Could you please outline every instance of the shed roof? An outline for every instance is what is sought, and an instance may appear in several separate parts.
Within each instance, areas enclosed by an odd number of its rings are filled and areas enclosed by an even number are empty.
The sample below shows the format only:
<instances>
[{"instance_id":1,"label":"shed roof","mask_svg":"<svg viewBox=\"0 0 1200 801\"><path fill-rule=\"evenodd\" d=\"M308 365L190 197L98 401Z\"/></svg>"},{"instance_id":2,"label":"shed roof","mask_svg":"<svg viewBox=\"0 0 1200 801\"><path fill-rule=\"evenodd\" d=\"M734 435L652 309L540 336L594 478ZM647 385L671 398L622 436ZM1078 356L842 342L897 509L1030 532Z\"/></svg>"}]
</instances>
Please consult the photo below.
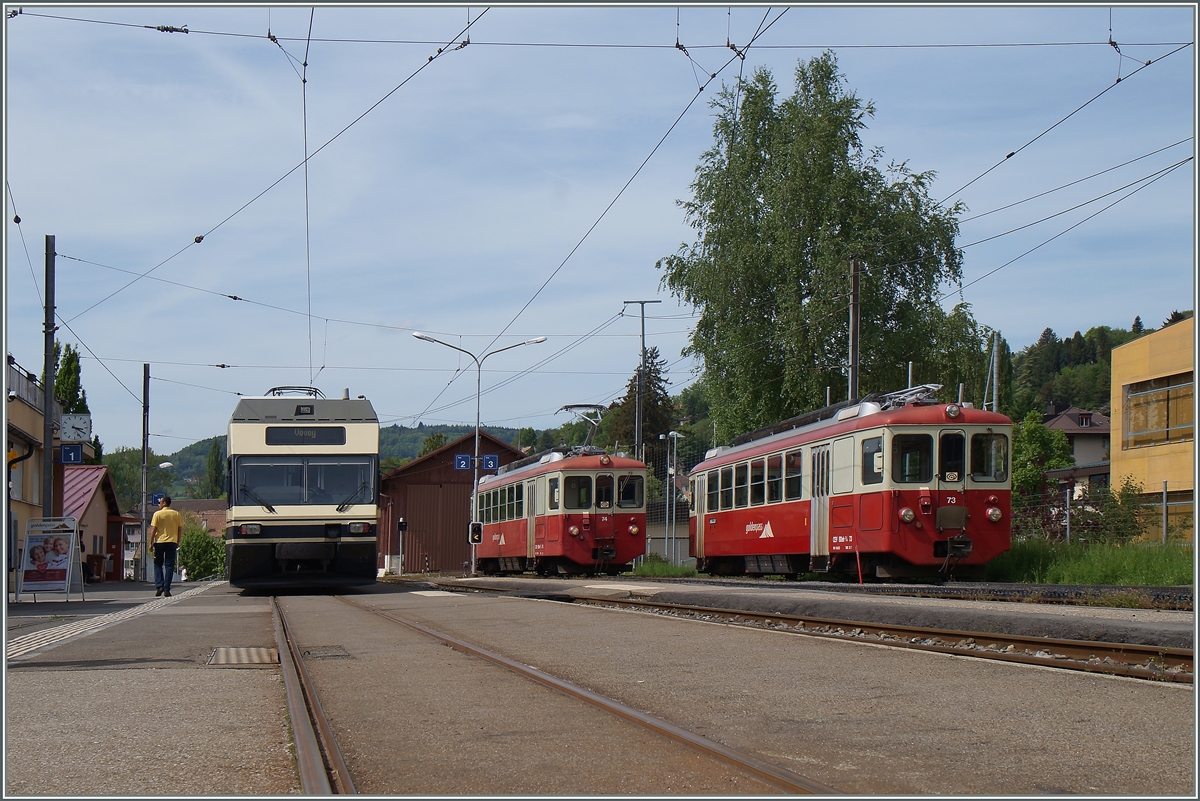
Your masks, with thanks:
<instances>
[{"instance_id":1,"label":"shed roof","mask_svg":"<svg viewBox=\"0 0 1200 801\"><path fill-rule=\"evenodd\" d=\"M416 470L424 469L427 462L434 461L441 458L448 452L455 452L465 441L471 444L471 449L473 455L474 432L472 431L436 450L431 452L387 473L382 478L386 481ZM526 455L522 451L487 432L481 429L480 434L481 450L485 442L491 447L500 449L507 452L514 458L520 458Z\"/></svg>"},{"instance_id":2,"label":"shed roof","mask_svg":"<svg viewBox=\"0 0 1200 801\"><path fill-rule=\"evenodd\" d=\"M64 469L63 488L63 516L82 516L98 491L103 493L108 515L119 517L120 513L114 485L107 465L65 465Z\"/></svg>"}]
</instances>

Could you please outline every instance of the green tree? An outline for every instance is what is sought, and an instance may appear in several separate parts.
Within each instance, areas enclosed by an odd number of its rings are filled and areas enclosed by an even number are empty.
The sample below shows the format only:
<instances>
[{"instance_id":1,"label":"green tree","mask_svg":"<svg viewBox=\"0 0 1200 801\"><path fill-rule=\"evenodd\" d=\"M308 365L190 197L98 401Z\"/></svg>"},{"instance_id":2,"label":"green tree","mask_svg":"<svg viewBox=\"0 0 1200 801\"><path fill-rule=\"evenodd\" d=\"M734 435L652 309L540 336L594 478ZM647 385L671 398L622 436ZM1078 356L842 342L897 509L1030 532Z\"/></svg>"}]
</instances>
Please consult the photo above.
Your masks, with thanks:
<instances>
[{"instance_id":1,"label":"green tree","mask_svg":"<svg viewBox=\"0 0 1200 801\"><path fill-rule=\"evenodd\" d=\"M182 513L184 524L178 554L179 566L186 571L188 580L197 580L219 575L223 572L225 552L224 537L215 538L209 535L204 525L197 515L185 509Z\"/></svg>"},{"instance_id":2,"label":"green tree","mask_svg":"<svg viewBox=\"0 0 1200 801\"><path fill-rule=\"evenodd\" d=\"M426 437L422 444L421 449L418 454L418 458L424 456L445 446L448 441L446 435L439 432L430 435Z\"/></svg>"},{"instance_id":3,"label":"green tree","mask_svg":"<svg viewBox=\"0 0 1200 801\"><path fill-rule=\"evenodd\" d=\"M1042 415L1036 411L1030 411L1024 419L1013 428L1012 483L1014 491L1026 495L1041 496L1048 484L1043 474L1048 470L1069 467L1075 463L1067 437L1062 431L1048 428L1041 423Z\"/></svg>"},{"instance_id":4,"label":"green tree","mask_svg":"<svg viewBox=\"0 0 1200 801\"><path fill-rule=\"evenodd\" d=\"M668 382L666 376L667 360L660 357L657 347L647 349L645 379L642 394L642 439L647 441L673 429L675 415L674 404L667 390ZM638 372L636 368L633 375L629 380L626 393L622 400L612 407L604 418L598 436L594 439L595 444L607 446L613 443L631 445L635 442L638 395Z\"/></svg>"},{"instance_id":5,"label":"green tree","mask_svg":"<svg viewBox=\"0 0 1200 801\"><path fill-rule=\"evenodd\" d=\"M530 427L519 428L515 441L513 443L515 448L521 449L535 447L538 436L534 429Z\"/></svg>"},{"instance_id":6,"label":"green tree","mask_svg":"<svg viewBox=\"0 0 1200 801\"><path fill-rule=\"evenodd\" d=\"M1136 315L1131 327L1132 332L1136 335L1141 335L1144 331L1144 325L1139 314L1137 317Z\"/></svg>"},{"instance_id":7,"label":"green tree","mask_svg":"<svg viewBox=\"0 0 1200 801\"><path fill-rule=\"evenodd\" d=\"M875 108L847 89L833 53L828 52L796 66L794 94L779 103L771 72L759 68L750 79L722 89L711 105L716 111L713 146L701 156L690 200L681 203L687 220L697 233L697 241L658 261L663 286L701 312L686 352L702 357L711 410L723 436L756 428L825 404L826 386L844 386L850 260L860 261L861 332L860 385L862 393L903 387L908 362L936 361L927 343L949 338L940 301L941 287L961 280L961 254L954 245L961 205L943 208L928 194L933 172L914 173L902 162L881 167L882 149L864 150L860 134Z\"/></svg>"},{"instance_id":8,"label":"green tree","mask_svg":"<svg viewBox=\"0 0 1200 801\"><path fill-rule=\"evenodd\" d=\"M108 466L115 485L119 508L124 512L130 511L141 503L141 486L142 452L140 448L118 448L104 457L104 464ZM166 458L148 449L147 493L169 492L175 477L172 473L156 466ZM148 509L148 516L153 513L154 509Z\"/></svg>"},{"instance_id":9,"label":"green tree","mask_svg":"<svg viewBox=\"0 0 1200 801\"><path fill-rule=\"evenodd\" d=\"M225 458L221 446L221 438L213 438L208 453L205 472L199 487L199 497L213 499L223 497L225 490Z\"/></svg>"}]
</instances>

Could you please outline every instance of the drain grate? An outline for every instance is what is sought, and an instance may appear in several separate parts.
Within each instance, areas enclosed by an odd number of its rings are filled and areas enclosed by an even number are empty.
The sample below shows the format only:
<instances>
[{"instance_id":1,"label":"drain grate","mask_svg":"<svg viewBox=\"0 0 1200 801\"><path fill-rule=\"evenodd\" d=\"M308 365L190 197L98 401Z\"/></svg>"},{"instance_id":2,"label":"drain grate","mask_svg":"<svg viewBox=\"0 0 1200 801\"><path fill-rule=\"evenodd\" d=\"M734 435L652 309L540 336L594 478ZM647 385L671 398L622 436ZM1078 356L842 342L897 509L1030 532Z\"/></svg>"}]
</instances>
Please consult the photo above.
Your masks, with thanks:
<instances>
[{"instance_id":1,"label":"drain grate","mask_svg":"<svg viewBox=\"0 0 1200 801\"><path fill-rule=\"evenodd\" d=\"M206 665L227 666L250 665L273 665L278 664L278 652L276 648L254 647L217 647L213 651Z\"/></svg>"}]
</instances>

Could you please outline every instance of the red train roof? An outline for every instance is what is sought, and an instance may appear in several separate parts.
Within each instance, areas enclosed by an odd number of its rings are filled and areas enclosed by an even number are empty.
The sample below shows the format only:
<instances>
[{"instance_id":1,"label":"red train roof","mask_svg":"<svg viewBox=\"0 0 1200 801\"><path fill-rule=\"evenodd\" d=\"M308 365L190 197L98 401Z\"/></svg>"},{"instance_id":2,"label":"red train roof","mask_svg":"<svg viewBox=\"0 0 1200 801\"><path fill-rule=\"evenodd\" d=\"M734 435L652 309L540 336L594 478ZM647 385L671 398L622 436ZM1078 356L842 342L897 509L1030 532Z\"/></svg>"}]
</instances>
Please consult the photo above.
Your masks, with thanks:
<instances>
[{"instance_id":1,"label":"red train roof","mask_svg":"<svg viewBox=\"0 0 1200 801\"><path fill-rule=\"evenodd\" d=\"M1012 423L1011 419L1001 414L949 403L913 405L886 410L859 412L854 416L839 421L836 416L804 427L792 429L736 446L720 449L720 452L694 466L690 472L697 472L763 454L831 439L851 432L888 426L984 426L1009 427ZM958 416L952 418L946 412L951 405L959 408ZM850 407L839 414L845 415L858 407Z\"/></svg>"},{"instance_id":2,"label":"red train roof","mask_svg":"<svg viewBox=\"0 0 1200 801\"><path fill-rule=\"evenodd\" d=\"M524 479L551 472L558 472L566 470L583 471L621 471L646 469L646 465L641 461L621 455L595 454L581 455L571 455L553 451L535 462L499 474L480 477L480 485L507 483L514 478Z\"/></svg>"}]
</instances>

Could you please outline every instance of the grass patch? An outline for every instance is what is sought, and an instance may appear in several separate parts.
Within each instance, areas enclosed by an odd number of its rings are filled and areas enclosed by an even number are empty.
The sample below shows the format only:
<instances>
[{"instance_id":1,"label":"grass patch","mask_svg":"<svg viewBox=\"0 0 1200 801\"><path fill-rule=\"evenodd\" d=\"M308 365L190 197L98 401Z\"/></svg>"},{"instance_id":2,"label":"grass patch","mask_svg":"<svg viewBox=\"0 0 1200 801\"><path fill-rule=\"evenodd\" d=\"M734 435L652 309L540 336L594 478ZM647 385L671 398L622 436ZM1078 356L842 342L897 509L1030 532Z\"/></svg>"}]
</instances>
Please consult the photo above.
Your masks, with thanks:
<instances>
[{"instance_id":1,"label":"grass patch","mask_svg":"<svg viewBox=\"0 0 1200 801\"><path fill-rule=\"evenodd\" d=\"M1124 586L1177 586L1193 584L1193 553L1191 547L1129 544L1067 544L1035 539L1014 542L1011 550L999 556L987 565L987 580L1019 583Z\"/></svg>"},{"instance_id":2,"label":"grass patch","mask_svg":"<svg viewBox=\"0 0 1200 801\"><path fill-rule=\"evenodd\" d=\"M659 554L651 552L646 554L644 559L634 568L633 575L644 577L693 577L697 575L695 568L691 566L674 565Z\"/></svg>"}]
</instances>

